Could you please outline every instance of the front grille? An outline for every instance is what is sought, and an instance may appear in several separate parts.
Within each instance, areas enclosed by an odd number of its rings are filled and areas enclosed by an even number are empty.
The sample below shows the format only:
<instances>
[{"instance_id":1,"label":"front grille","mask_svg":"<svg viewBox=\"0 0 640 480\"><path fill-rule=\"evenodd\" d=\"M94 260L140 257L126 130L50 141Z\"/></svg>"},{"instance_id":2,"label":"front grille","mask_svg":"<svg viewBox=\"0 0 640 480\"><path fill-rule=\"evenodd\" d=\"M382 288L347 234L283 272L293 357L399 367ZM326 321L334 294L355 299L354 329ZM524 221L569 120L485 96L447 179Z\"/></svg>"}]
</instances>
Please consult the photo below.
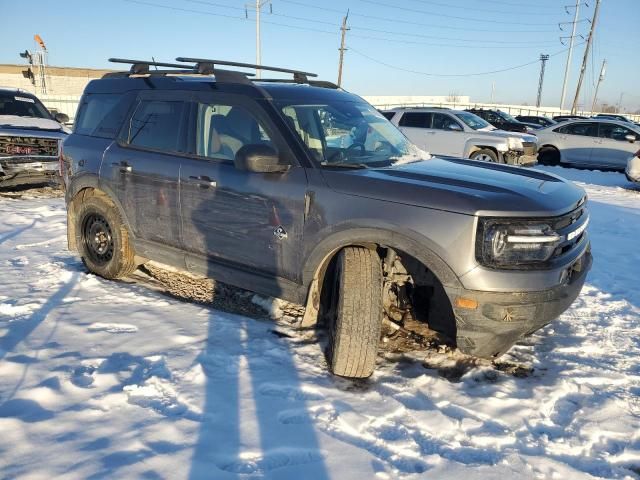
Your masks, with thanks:
<instances>
[{"instance_id":1,"label":"front grille","mask_svg":"<svg viewBox=\"0 0 640 480\"><path fill-rule=\"evenodd\" d=\"M588 209L583 205L573 211L560 217L554 218L551 225L553 230L559 234L565 239L555 250L552 258L558 258L570 252L581 243L586 234L586 225L589 220Z\"/></svg>"},{"instance_id":2,"label":"front grille","mask_svg":"<svg viewBox=\"0 0 640 480\"><path fill-rule=\"evenodd\" d=\"M0 136L0 157L29 157L54 156L58 155L58 139L24 136Z\"/></svg>"},{"instance_id":3,"label":"front grille","mask_svg":"<svg viewBox=\"0 0 640 480\"><path fill-rule=\"evenodd\" d=\"M537 143L533 142L523 142L524 152L525 155L536 155L537 151Z\"/></svg>"}]
</instances>

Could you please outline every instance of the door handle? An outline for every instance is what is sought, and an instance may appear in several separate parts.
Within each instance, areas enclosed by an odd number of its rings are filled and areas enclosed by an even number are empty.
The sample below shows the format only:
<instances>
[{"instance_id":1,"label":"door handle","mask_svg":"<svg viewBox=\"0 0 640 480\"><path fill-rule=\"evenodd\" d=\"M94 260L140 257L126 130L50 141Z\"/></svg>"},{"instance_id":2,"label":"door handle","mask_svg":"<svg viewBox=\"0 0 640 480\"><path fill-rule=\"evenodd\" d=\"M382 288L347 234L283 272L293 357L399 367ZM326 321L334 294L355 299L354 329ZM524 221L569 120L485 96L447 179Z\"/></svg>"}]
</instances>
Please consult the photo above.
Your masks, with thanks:
<instances>
[{"instance_id":1,"label":"door handle","mask_svg":"<svg viewBox=\"0 0 640 480\"><path fill-rule=\"evenodd\" d=\"M215 187L217 186L217 182L209 177L207 176L190 176L189 178L191 182L199 185L200 187L204 188Z\"/></svg>"},{"instance_id":2,"label":"door handle","mask_svg":"<svg viewBox=\"0 0 640 480\"><path fill-rule=\"evenodd\" d=\"M117 167L119 167L119 171L122 173L128 173L132 172L132 167L125 161L121 161L123 162L114 162L110 165Z\"/></svg>"}]
</instances>

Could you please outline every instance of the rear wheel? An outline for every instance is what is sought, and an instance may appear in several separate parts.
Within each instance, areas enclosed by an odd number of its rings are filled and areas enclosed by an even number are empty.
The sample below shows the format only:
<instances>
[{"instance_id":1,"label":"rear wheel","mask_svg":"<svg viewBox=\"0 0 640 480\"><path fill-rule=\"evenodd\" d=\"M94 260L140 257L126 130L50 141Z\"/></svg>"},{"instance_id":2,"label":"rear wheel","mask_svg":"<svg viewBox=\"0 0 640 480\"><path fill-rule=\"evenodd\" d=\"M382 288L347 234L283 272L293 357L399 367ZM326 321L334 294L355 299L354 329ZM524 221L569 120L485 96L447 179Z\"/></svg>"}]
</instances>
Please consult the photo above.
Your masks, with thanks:
<instances>
[{"instance_id":1,"label":"rear wheel","mask_svg":"<svg viewBox=\"0 0 640 480\"><path fill-rule=\"evenodd\" d=\"M555 166L560 164L560 154L558 150L554 147L547 146L541 148L538 154L538 162L544 165Z\"/></svg>"},{"instance_id":2,"label":"rear wheel","mask_svg":"<svg viewBox=\"0 0 640 480\"><path fill-rule=\"evenodd\" d=\"M367 378L374 372L381 330L383 313L382 296L382 269L380 259L375 251L360 247L348 247L340 251L336 260L332 284L327 286L331 289L329 313L330 331L329 360L331 371L337 375L352 378Z\"/></svg>"},{"instance_id":3,"label":"rear wheel","mask_svg":"<svg viewBox=\"0 0 640 480\"><path fill-rule=\"evenodd\" d=\"M85 198L78 208L76 230L80 234L79 251L85 265L91 272L109 279L115 279L124 277L132 273L136 268L133 250L130 245L128 233L115 206L107 200L96 196Z\"/></svg>"},{"instance_id":4,"label":"rear wheel","mask_svg":"<svg viewBox=\"0 0 640 480\"><path fill-rule=\"evenodd\" d=\"M481 149L474 152L470 155L470 159L474 160L498 163L498 155L493 150L487 149Z\"/></svg>"}]
</instances>

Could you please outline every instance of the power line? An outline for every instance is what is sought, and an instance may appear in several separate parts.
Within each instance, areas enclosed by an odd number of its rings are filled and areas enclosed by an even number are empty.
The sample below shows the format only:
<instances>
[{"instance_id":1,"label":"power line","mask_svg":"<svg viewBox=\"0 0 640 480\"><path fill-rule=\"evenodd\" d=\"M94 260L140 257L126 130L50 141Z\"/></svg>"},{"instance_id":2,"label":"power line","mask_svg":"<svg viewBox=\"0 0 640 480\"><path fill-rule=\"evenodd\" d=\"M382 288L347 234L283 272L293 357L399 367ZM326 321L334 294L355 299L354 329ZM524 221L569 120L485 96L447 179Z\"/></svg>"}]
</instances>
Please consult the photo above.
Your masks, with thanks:
<instances>
[{"instance_id":1,"label":"power line","mask_svg":"<svg viewBox=\"0 0 640 480\"><path fill-rule=\"evenodd\" d=\"M449 43L436 43L389 38L377 37L379 36L356 34L352 33L351 36L363 39L411 45L419 45L443 48L486 49L521 49L525 47L518 45L501 45L497 46L469 45L453 45ZM246 17L239 17L200 10L191 9L159 4L142 0L123 0L126 2L155 7L175 11L222 17L247 22ZM336 27L336 31L331 31L305 26L295 25L267 20L261 20L261 24L267 24L311 32L328 34L336 36L339 26L336 24L329 24ZM314 21L297 17L279 15L288 18L292 18L304 21ZM534 44L526 47L535 48ZM243 8L239 9L244 12Z\"/></svg>"},{"instance_id":2,"label":"power line","mask_svg":"<svg viewBox=\"0 0 640 480\"><path fill-rule=\"evenodd\" d=\"M426 76L435 77L462 77L487 75L501 73L526 67L532 65L537 64L539 60L536 60L515 66L491 71L459 74L446 74L425 72L399 67L379 60L369 56L349 45L349 50L361 56L374 62L393 69ZM565 49L549 55L549 57L554 57L568 51Z\"/></svg>"},{"instance_id":3,"label":"power line","mask_svg":"<svg viewBox=\"0 0 640 480\"><path fill-rule=\"evenodd\" d=\"M358 0L361 2L405 11L446 18L477 22L507 25L541 26L546 26L550 24L546 23L528 23L508 21L490 20L479 19L471 17L464 17L432 12L395 5L385 4L385 3L373 0Z\"/></svg>"},{"instance_id":4,"label":"power line","mask_svg":"<svg viewBox=\"0 0 640 480\"><path fill-rule=\"evenodd\" d=\"M454 5L450 3L443 3L430 0L408 0L413 2L427 5L431 5L435 6L446 7L454 9L461 9L467 11L474 11L488 13L497 13L503 15L521 15L524 13L527 15L547 15L550 13L539 12L541 11L533 12L523 12L520 10L516 12L506 12L503 10L496 10L480 8L470 7L466 5Z\"/></svg>"},{"instance_id":5,"label":"power line","mask_svg":"<svg viewBox=\"0 0 640 480\"><path fill-rule=\"evenodd\" d=\"M355 12L351 12L349 15L368 19L394 23L441 29L445 29L463 31L469 32L469 27L460 27L431 23L417 22L408 20L396 19L391 18L359 13ZM335 9L316 5L294 0L278 0L281 2L301 6L307 8L311 8L324 11L343 14L342 10ZM507 30L501 29L501 33L553 33L558 30L524 30L520 29L516 30ZM495 33L495 29L479 29L474 27L473 32L488 32Z\"/></svg>"}]
</instances>

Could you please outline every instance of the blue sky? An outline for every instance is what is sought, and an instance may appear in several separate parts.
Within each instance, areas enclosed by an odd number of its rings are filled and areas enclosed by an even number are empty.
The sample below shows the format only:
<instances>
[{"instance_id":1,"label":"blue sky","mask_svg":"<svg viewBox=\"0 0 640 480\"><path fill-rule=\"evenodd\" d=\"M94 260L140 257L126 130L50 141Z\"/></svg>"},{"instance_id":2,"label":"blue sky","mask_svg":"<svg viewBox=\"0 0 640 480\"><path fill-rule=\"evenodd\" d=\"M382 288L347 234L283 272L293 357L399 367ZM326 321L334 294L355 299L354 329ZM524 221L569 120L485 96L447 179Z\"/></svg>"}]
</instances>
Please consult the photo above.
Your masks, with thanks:
<instances>
[{"instance_id":1,"label":"blue sky","mask_svg":"<svg viewBox=\"0 0 640 480\"><path fill-rule=\"evenodd\" d=\"M262 60L264 64L296 67L319 73L322 78L336 81L340 22L348 7L350 12L344 75L344 88L362 95L447 95L453 92L471 96L474 101L488 101L494 81L497 101L534 103L537 91L540 53L556 54L567 48L560 43L560 35L570 35L570 24L560 31L558 22L571 22L574 14L565 12L564 5L575 4L574 0L346 0L272 0L273 15L265 7L262 26ZM38 33L47 42L51 65L87 67L109 67L106 58L113 56L170 60L178 56L195 56L251 62L255 61L255 24L252 10L245 19L244 2L235 0L158 0L30 1L0 0L3 22L0 31L0 63L21 63L18 52L34 47L33 34ZM640 109L640 0L602 0L600 17L581 101L590 104L602 59L608 59L607 76L597 97L615 105L623 92L623 105L630 110ZM566 58L565 52L552 56L548 65L542 104L552 106L558 105ZM579 45L575 50L567 99L572 99L585 45ZM582 5L581 18L592 17L595 0L587 0L589 7ZM529 66L490 75L467 75L515 67L531 62ZM583 21L577 28L586 38L588 23ZM422 75L407 70L440 75L460 75L448 77Z\"/></svg>"}]
</instances>

